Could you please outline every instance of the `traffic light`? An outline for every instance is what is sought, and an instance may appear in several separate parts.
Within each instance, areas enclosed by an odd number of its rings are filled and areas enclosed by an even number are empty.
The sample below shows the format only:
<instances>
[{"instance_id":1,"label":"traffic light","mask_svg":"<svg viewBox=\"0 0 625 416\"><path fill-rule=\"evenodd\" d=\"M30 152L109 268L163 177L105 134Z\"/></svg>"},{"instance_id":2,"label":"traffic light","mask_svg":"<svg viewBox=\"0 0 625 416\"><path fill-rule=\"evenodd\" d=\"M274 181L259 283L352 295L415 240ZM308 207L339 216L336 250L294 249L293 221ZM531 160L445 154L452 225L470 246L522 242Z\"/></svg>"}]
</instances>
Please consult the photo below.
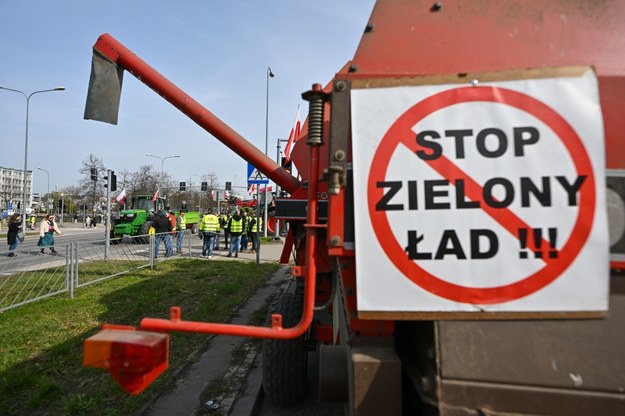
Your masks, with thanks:
<instances>
[{"instance_id":1,"label":"traffic light","mask_svg":"<svg viewBox=\"0 0 625 416\"><path fill-rule=\"evenodd\" d=\"M281 160L281 166L290 173L292 172L292 159L289 159L288 163L286 160L286 157L282 157Z\"/></svg>"},{"instance_id":2,"label":"traffic light","mask_svg":"<svg viewBox=\"0 0 625 416\"><path fill-rule=\"evenodd\" d=\"M116 176L114 172L109 170L108 173L107 181L104 184L105 188L108 187L108 181L110 178L110 191L115 191L116 189Z\"/></svg>"},{"instance_id":3,"label":"traffic light","mask_svg":"<svg viewBox=\"0 0 625 416\"><path fill-rule=\"evenodd\" d=\"M232 186L231 182L226 182L225 185L225 190L230 191Z\"/></svg>"},{"instance_id":4,"label":"traffic light","mask_svg":"<svg viewBox=\"0 0 625 416\"><path fill-rule=\"evenodd\" d=\"M201 185L201 190L203 191L207 191L208 187L208 186L207 182L202 182Z\"/></svg>"},{"instance_id":5,"label":"traffic light","mask_svg":"<svg viewBox=\"0 0 625 416\"><path fill-rule=\"evenodd\" d=\"M179 185L179 190L182 191L186 191L186 182L180 182Z\"/></svg>"},{"instance_id":6,"label":"traffic light","mask_svg":"<svg viewBox=\"0 0 625 416\"><path fill-rule=\"evenodd\" d=\"M94 181L98 180L97 179L97 169L95 168L91 168L90 171L91 180Z\"/></svg>"}]
</instances>

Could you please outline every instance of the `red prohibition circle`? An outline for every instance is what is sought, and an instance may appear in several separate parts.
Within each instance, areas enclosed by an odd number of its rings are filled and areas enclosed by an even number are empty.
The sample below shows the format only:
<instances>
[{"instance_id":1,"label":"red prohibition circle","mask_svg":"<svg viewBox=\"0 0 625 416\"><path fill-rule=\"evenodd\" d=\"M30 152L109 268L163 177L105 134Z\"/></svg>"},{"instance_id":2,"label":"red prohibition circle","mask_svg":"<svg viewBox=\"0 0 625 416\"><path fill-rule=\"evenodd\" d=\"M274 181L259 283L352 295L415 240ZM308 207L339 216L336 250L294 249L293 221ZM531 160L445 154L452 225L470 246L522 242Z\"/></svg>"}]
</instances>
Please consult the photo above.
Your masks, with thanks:
<instances>
[{"instance_id":1,"label":"red prohibition circle","mask_svg":"<svg viewBox=\"0 0 625 416\"><path fill-rule=\"evenodd\" d=\"M571 264L584 246L592 227L595 210L595 183L591 162L581 139L567 121L547 105L523 93L499 87L464 87L443 91L427 98L414 105L398 118L382 138L372 160L367 183L367 203L371 222L380 245L391 262L410 280L423 289L440 297L454 301L472 304L492 304L508 302L532 294L557 279ZM578 213L572 233L560 250L557 258L544 259L545 265L534 273L518 281L503 286L480 288L468 287L448 282L428 272L408 257L404 249L393 234L386 211L376 211L375 206L383 195L383 190L377 187L376 182L384 180L392 156L396 148L402 143L414 148L415 136L411 128L426 117L438 111L454 105L472 102L490 102L510 106L523 111L540 120L552 130L562 142L567 150L578 174L587 176L584 184L580 189ZM499 210L491 208L482 208L492 214Z\"/></svg>"}]
</instances>

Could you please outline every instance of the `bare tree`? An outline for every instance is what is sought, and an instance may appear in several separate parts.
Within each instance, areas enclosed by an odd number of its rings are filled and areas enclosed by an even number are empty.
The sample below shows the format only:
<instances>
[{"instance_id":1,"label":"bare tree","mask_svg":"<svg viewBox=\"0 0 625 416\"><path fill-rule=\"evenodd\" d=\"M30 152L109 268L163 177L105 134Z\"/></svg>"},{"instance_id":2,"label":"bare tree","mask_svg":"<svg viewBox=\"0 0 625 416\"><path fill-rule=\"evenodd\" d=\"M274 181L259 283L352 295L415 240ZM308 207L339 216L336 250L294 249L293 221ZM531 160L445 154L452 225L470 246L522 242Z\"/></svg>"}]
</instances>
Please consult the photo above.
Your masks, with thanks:
<instances>
[{"instance_id":1,"label":"bare tree","mask_svg":"<svg viewBox=\"0 0 625 416\"><path fill-rule=\"evenodd\" d=\"M209 208L217 208L217 199L212 197L214 191L218 190L221 187L218 176L215 172L211 171L204 175L203 174L203 178L207 183L207 199L212 202L209 203Z\"/></svg>"},{"instance_id":2,"label":"bare tree","mask_svg":"<svg viewBox=\"0 0 625 416\"><path fill-rule=\"evenodd\" d=\"M62 197L64 201L63 207L67 214L73 214L78 213L77 203L81 200L81 191L80 187L76 186L67 186L60 190Z\"/></svg>"},{"instance_id":3,"label":"bare tree","mask_svg":"<svg viewBox=\"0 0 625 416\"><path fill-rule=\"evenodd\" d=\"M106 169L101 159L92 154L89 154L88 158L82 162L82 166L79 170L79 172L82 176L78 185L82 193L88 196L88 199L91 203L91 208L95 211L96 204L101 198L105 196L104 181L106 177ZM91 175L92 169L95 169L96 175L95 180L91 180Z\"/></svg>"},{"instance_id":4,"label":"bare tree","mask_svg":"<svg viewBox=\"0 0 625 416\"><path fill-rule=\"evenodd\" d=\"M154 194L157 189L159 173L150 165L142 165L138 171L130 174L129 179L130 186L128 188L132 195L143 195Z\"/></svg>"}]
</instances>

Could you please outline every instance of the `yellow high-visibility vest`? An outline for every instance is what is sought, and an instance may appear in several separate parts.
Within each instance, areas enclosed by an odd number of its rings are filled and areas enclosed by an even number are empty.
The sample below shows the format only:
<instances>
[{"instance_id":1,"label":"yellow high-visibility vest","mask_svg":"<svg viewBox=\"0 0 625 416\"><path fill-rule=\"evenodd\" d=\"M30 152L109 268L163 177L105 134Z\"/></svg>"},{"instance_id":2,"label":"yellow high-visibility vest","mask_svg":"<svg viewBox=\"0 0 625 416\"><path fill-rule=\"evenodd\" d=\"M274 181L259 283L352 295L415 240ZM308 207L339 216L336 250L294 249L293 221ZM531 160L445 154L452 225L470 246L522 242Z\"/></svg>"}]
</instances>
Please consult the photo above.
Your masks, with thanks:
<instances>
[{"instance_id":1,"label":"yellow high-visibility vest","mask_svg":"<svg viewBox=\"0 0 625 416\"><path fill-rule=\"evenodd\" d=\"M230 223L230 232L233 233L238 233L243 231L243 221L244 220L240 219L238 221L233 218Z\"/></svg>"},{"instance_id":2,"label":"yellow high-visibility vest","mask_svg":"<svg viewBox=\"0 0 625 416\"><path fill-rule=\"evenodd\" d=\"M220 229L218 217L212 214L208 214L203 216L200 228L201 231L214 232L218 232Z\"/></svg>"},{"instance_id":3,"label":"yellow high-visibility vest","mask_svg":"<svg viewBox=\"0 0 625 416\"><path fill-rule=\"evenodd\" d=\"M261 217L257 218L256 217L257 221L253 224L251 231L253 233L255 233L259 230L257 229L262 229L262 224L263 218Z\"/></svg>"}]
</instances>

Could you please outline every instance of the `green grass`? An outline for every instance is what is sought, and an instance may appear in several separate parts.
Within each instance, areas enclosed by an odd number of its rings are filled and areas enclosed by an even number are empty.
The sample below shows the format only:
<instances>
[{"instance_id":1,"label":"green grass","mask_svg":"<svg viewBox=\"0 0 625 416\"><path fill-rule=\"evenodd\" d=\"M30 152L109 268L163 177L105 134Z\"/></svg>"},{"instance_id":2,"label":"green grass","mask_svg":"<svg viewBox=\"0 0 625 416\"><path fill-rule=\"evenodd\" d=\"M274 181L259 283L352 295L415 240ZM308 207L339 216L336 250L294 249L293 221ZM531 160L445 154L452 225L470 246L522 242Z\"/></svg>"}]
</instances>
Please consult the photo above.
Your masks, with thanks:
<instances>
[{"instance_id":1,"label":"green grass","mask_svg":"<svg viewBox=\"0 0 625 416\"><path fill-rule=\"evenodd\" d=\"M216 322L227 321L237 307L278 268L278 264L261 264L237 262L210 262L184 259L159 263L153 271L142 269L78 291L75 299L59 296L47 299L0 314L0 414L5 415L123 415L134 412L165 386L166 380L174 371L182 366L186 358L204 342L205 335L173 333L171 337L170 368L140 396L129 396L123 393L106 372L81 366L83 341L98 331L103 323L121 324L137 326L143 317L168 318L169 306L181 306L183 319Z\"/></svg>"}]
</instances>

